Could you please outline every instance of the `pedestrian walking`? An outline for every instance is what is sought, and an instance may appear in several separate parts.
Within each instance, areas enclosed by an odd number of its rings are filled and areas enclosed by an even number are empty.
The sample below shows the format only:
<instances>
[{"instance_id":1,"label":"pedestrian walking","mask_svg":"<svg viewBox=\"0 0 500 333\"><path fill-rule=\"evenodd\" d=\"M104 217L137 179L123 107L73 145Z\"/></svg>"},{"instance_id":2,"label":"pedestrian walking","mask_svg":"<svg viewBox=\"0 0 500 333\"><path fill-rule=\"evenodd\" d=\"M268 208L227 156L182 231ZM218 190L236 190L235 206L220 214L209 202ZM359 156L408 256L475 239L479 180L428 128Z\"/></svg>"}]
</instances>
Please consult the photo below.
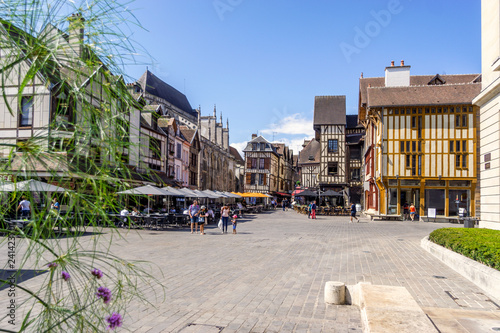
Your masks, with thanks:
<instances>
[{"instance_id":1,"label":"pedestrian walking","mask_svg":"<svg viewBox=\"0 0 500 333\"><path fill-rule=\"evenodd\" d=\"M353 222L353 218L355 218L358 223L359 221L359 220L356 216L356 207L355 203L351 203L350 210L351 214L349 215L351 215L350 219L350 223Z\"/></svg>"},{"instance_id":2,"label":"pedestrian walking","mask_svg":"<svg viewBox=\"0 0 500 333\"><path fill-rule=\"evenodd\" d=\"M188 209L188 213L190 217L191 227L191 234L193 234L193 225L195 228L194 230L197 234L198 228L198 217L200 209L197 200L194 200L192 205L190 205Z\"/></svg>"},{"instance_id":3,"label":"pedestrian walking","mask_svg":"<svg viewBox=\"0 0 500 333\"><path fill-rule=\"evenodd\" d=\"M316 210L317 206L316 205L316 201L313 201L311 205L311 219L316 219Z\"/></svg>"},{"instance_id":4,"label":"pedestrian walking","mask_svg":"<svg viewBox=\"0 0 500 333\"><path fill-rule=\"evenodd\" d=\"M283 199L281 203L282 205L282 210L285 211L286 203L285 199Z\"/></svg>"},{"instance_id":5,"label":"pedestrian walking","mask_svg":"<svg viewBox=\"0 0 500 333\"><path fill-rule=\"evenodd\" d=\"M198 219L198 223L200 227L200 233L201 235L205 235L204 230L205 222L206 224L209 214L208 216L208 212L206 206L201 206Z\"/></svg>"},{"instance_id":6,"label":"pedestrian walking","mask_svg":"<svg viewBox=\"0 0 500 333\"><path fill-rule=\"evenodd\" d=\"M234 234L238 233L236 232L237 222L237 215L233 215L232 220L233 234Z\"/></svg>"},{"instance_id":7,"label":"pedestrian walking","mask_svg":"<svg viewBox=\"0 0 500 333\"><path fill-rule=\"evenodd\" d=\"M221 209L221 218L223 223L222 224L222 233L227 233L227 229L229 220L230 208L226 205L224 205Z\"/></svg>"},{"instance_id":8,"label":"pedestrian walking","mask_svg":"<svg viewBox=\"0 0 500 333\"><path fill-rule=\"evenodd\" d=\"M405 220L409 220L409 206L407 202L405 202L403 206L403 219Z\"/></svg>"},{"instance_id":9,"label":"pedestrian walking","mask_svg":"<svg viewBox=\"0 0 500 333\"><path fill-rule=\"evenodd\" d=\"M411 203L410 206L410 217L412 222L414 222L414 220L416 213L416 209L413 203Z\"/></svg>"},{"instance_id":10,"label":"pedestrian walking","mask_svg":"<svg viewBox=\"0 0 500 333\"><path fill-rule=\"evenodd\" d=\"M21 210L21 217L26 217L27 219L31 213L31 206L30 201L27 200L25 196L22 196L22 199L17 208L17 211Z\"/></svg>"},{"instance_id":11,"label":"pedestrian walking","mask_svg":"<svg viewBox=\"0 0 500 333\"><path fill-rule=\"evenodd\" d=\"M312 202L310 202L310 204L308 206L308 220L311 216L312 210Z\"/></svg>"}]
</instances>

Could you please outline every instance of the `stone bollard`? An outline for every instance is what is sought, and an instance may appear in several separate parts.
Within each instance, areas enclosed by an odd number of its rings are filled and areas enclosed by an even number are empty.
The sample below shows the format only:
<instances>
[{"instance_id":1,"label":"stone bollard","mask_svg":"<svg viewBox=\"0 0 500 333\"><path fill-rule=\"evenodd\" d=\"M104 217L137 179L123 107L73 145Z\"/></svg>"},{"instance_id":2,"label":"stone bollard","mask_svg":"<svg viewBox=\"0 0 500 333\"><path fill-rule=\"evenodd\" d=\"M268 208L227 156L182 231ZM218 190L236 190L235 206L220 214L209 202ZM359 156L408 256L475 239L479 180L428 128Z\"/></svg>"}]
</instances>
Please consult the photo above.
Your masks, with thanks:
<instances>
[{"instance_id":1,"label":"stone bollard","mask_svg":"<svg viewBox=\"0 0 500 333\"><path fill-rule=\"evenodd\" d=\"M324 299L325 303L338 305L342 305L345 304L345 284L341 282L335 281L329 281L325 283Z\"/></svg>"}]
</instances>

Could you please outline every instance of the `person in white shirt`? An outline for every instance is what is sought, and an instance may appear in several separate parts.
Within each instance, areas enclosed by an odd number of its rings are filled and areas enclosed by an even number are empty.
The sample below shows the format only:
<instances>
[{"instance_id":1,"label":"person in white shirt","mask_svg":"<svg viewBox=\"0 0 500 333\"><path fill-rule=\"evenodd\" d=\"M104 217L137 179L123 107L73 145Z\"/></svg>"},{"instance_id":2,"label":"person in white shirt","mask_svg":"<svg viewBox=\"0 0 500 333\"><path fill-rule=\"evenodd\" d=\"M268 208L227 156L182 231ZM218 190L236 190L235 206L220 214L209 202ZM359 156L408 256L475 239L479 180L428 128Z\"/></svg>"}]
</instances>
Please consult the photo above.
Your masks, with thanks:
<instances>
[{"instance_id":1,"label":"person in white shirt","mask_svg":"<svg viewBox=\"0 0 500 333\"><path fill-rule=\"evenodd\" d=\"M120 216L126 216L130 215L130 213L127 209L126 206L122 211L121 209Z\"/></svg>"},{"instance_id":2,"label":"person in white shirt","mask_svg":"<svg viewBox=\"0 0 500 333\"><path fill-rule=\"evenodd\" d=\"M16 209L19 210L21 209L21 216L24 217L28 217L31 213L31 208L30 201L27 200L25 196L22 196L22 200Z\"/></svg>"}]
</instances>

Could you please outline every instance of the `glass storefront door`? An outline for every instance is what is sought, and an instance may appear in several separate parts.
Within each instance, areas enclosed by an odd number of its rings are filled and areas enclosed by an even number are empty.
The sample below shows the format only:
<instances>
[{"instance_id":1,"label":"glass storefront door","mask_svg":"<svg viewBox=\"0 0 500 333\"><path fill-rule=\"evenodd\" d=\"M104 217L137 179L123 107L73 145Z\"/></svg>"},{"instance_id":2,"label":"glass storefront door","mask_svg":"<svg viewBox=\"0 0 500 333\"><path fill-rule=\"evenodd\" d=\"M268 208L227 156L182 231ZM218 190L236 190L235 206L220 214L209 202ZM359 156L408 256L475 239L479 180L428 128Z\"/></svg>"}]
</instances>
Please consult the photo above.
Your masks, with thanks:
<instances>
[{"instance_id":1,"label":"glass storefront door","mask_svg":"<svg viewBox=\"0 0 500 333\"><path fill-rule=\"evenodd\" d=\"M467 213L466 215L469 215L470 209L469 203L470 201L470 190L462 190L456 189L458 190L449 190L449 216L459 216L459 208L466 209Z\"/></svg>"},{"instance_id":2,"label":"glass storefront door","mask_svg":"<svg viewBox=\"0 0 500 333\"><path fill-rule=\"evenodd\" d=\"M445 194L446 190L444 189L426 189L425 192L425 206L426 210L429 208L435 208L436 210L436 214L439 215L445 215ZM427 214L427 211L424 213Z\"/></svg>"}]
</instances>

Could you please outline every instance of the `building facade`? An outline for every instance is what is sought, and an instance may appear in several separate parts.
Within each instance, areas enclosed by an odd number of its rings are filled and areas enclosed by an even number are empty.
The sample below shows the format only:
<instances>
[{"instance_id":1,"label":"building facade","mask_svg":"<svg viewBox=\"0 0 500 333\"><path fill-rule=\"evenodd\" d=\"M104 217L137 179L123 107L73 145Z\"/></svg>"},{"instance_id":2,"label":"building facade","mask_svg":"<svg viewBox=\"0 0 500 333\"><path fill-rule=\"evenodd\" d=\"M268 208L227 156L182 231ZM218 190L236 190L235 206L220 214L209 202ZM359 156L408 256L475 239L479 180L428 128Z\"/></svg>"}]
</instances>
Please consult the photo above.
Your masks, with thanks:
<instances>
[{"instance_id":1,"label":"building facade","mask_svg":"<svg viewBox=\"0 0 500 333\"><path fill-rule=\"evenodd\" d=\"M248 142L247 147L243 150L245 157L245 184L244 188L245 192L270 193L277 192L279 184L279 156L275 148L271 143L261 136L257 136L256 134L252 134L252 140Z\"/></svg>"},{"instance_id":2,"label":"building facade","mask_svg":"<svg viewBox=\"0 0 500 333\"><path fill-rule=\"evenodd\" d=\"M480 131L479 146L480 152L478 156L481 195L480 202L480 227L500 229L500 105L500 6L500 2L492 0L481 0L482 66L482 85L480 94L473 101L474 105L480 107L480 116L479 127Z\"/></svg>"},{"instance_id":3,"label":"building facade","mask_svg":"<svg viewBox=\"0 0 500 333\"><path fill-rule=\"evenodd\" d=\"M301 186L308 188L318 188L319 186L320 153L320 143L315 139L310 140L305 140L303 146L302 144L303 149L299 152L298 161L298 167L301 178Z\"/></svg>"},{"instance_id":4,"label":"building facade","mask_svg":"<svg viewBox=\"0 0 500 333\"><path fill-rule=\"evenodd\" d=\"M429 213L444 217L457 216L460 209L465 209L469 215L476 216L477 200L479 196L477 185L477 171L478 109L472 105L472 99L479 93L481 77L479 74L462 75L434 75L410 76L410 66L405 66L403 60L400 66L394 66L394 61L385 70L385 77L360 79L360 96L359 117L366 129L365 168L365 182L364 189L367 212L377 214L401 214L404 203L414 203L420 216L425 216Z\"/></svg>"}]
</instances>

